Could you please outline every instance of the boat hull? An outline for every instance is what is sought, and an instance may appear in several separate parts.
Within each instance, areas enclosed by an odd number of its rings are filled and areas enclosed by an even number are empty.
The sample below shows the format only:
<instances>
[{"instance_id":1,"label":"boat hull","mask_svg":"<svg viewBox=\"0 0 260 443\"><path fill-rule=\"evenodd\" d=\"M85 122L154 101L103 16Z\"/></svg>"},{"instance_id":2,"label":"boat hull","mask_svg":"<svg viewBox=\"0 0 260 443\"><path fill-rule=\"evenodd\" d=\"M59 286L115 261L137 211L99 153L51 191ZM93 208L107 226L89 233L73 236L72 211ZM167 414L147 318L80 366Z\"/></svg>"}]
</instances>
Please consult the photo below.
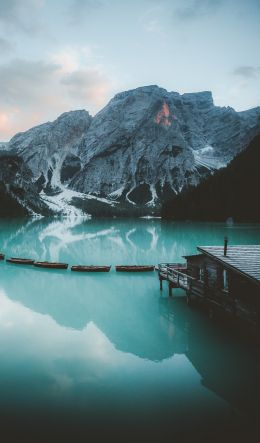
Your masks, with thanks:
<instances>
[{"instance_id":1,"label":"boat hull","mask_svg":"<svg viewBox=\"0 0 260 443\"><path fill-rule=\"evenodd\" d=\"M4 254L0 253L0 260L4 260L5 256Z\"/></svg>"},{"instance_id":2,"label":"boat hull","mask_svg":"<svg viewBox=\"0 0 260 443\"><path fill-rule=\"evenodd\" d=\"M71 267L71 271L78 272L109 272L111 268L111 266L82 266L78 265L80 266L73 266Z\"/></svg>"},{"instance_id":3,"label":"boat hull","mask_svg":"<svg viewBox=\"0 0 260 443\"><path fill-rule=\"evenodd\" d=\"M34 264L34 260L30 259L17 258L13 257L5 260L7 261L5 262L16 264L28 265L32 265Z\"/></svg>"},{"instance_id":4,"label":"boat hull","mask_svg":"<svg viewBox=\"0 0 260 443\"><path fill-rule=\"evenodd\" d=\"M127 265L125 266L116 266L116 271L119 272L145 272L154 271L154 266L150 265L139 266L137 265L127 266Z\"/></svg>"},{"instance_id":5,"label":"boat hull","mask_svg":"<svg viewBox=\"0 0 260 443\"><path fill-rule=\"evenodd\" d=\"M36 267L50 269L66 269L68 268L68 264L64 263L46 262L34 262L34 266Z\"/></svg>"}]
</instances>

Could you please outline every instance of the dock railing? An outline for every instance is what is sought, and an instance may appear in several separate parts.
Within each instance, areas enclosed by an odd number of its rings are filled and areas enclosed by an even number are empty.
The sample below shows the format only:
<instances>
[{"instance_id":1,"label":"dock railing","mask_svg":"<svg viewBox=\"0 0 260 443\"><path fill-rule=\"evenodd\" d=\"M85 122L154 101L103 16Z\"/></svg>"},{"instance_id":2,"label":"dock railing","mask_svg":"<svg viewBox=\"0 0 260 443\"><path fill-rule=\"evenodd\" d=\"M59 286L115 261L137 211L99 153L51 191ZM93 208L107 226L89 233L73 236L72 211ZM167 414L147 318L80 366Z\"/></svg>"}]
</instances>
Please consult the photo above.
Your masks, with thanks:
<instances>
[{"instance_id":1,"label":"dock railing","mask_svg":"<svg viewBox=\"0 0 260 443\"><path fill-rule=\"evenodd\" d=\"M181 288L187 291L191 290L192 282L195 279L187 274L187 269L186 264L180 263L160 263L158 266L158 272L160 281L166 280L174 286L178 288Z\"/></svg>"}]
</instances>

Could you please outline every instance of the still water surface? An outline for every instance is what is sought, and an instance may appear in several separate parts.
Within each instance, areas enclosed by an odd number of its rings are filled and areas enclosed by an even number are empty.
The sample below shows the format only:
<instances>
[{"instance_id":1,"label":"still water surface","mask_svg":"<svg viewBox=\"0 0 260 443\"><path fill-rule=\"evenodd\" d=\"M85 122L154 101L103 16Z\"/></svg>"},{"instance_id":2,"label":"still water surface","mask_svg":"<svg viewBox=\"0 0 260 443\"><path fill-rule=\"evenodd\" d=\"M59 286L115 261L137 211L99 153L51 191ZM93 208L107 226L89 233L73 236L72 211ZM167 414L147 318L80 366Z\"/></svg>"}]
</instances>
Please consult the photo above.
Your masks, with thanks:
<instances>
[{"instance_id":1,"label":"still water surface","mask_svg":"<svg viewBox=\"0 0 260 443\"><path fill-rule=\"evenodd\" d=\"M91 429L95 435L103 429L131 430L135 427L143 431L159 429L160 435L170 430L171 435L189 435L189 440L207 441L220 433L224 435L250 433L259 419L259 359L257 347L243 341L208 318L206 314L187 306L181 290L176 290L173 298L169 299L166 287L161 294L156 273L133 275L117 274L113 268L109 274L79 274L68 271L43 270L0 262L0 400L2 432L13 441L61 441L84 441ZM6 255L79 264L115 265L120 264L155 264L165 261L182 261L182 255L196 253L196 245L222 245L224 236L228 235L230 244L260 244L260 225L239 225L227 226L223 224L162 222L158 220L101 220L79 221L42 219L38 220L0 220L0 251Z\"/></svg>"}]
</instances>

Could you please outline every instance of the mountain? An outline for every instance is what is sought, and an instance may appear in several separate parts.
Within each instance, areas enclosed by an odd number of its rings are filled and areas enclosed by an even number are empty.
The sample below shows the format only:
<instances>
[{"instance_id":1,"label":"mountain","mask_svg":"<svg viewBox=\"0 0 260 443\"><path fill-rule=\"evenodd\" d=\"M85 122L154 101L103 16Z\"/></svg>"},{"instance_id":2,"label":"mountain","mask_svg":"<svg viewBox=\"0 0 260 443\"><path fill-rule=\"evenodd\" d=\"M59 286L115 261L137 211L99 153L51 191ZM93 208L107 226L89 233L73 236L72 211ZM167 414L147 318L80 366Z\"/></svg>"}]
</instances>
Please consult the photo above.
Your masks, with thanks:
<instances>
[{"instance_id":1,"label":"mountain","mask_svg":"<svg viewBox=\"0 0 260 443\"><path fill-rule=\"evenodd\" d=\"M244 149L252 138L260 132L260 107L239 113L230 107L224 108L214 106L211 92L188 93L181 95L176 92L169 92L157 86L147 86L117 94L94 118L84 110L65 113L52 123L46 123L14 136L7 145L9 151L22 158L31 172L33 184L37 186L39 197L55 213L76 214L85 213L99 215L136 215L159 214L163 203L171 199L189 186L197 185L202 179L228 163L237 153Z\"/></svg>"},{"instance_id":2,"label":"mountain","mask_svg":"<svg viewBox=\"0 0 260 443\"><path fill-rule=\"evenodd\" d=\"M164 218L185 219L211 221L224 221L231 217L236 221L245 222L260 222L260 206L258 193L260 188L260 178L259 174L260 156L260 135L257 135L252 141L246 150L236 156L226 168L220 170L213 176L206 179L196 187L192 187L176 198L172 201L167 203L163 206L162 214Z\"/></svg>"},{"instance_id":3,"label":"mountain","mask_svg":"<svg viewBox=\"0 0 260 443\"><path fill-rule=\"evenodd\" d=\"M33 182L32 173L21 157L8 152L0 152L0 217L29 216L40 214L51 215L51 212L49 208L39 197L37 186Z\"/></svg>"},{"instance_id":4,"label":"mountain","mask_svg":"<svg viewBox=\"0 0 260 443\"><path fill-rule=\"evenodd\" d=\"M61 176L69 178L71 174L76 173L74 157L77 155L77 147L82 137L87 131L91 123L92 118L87 111L82 110L64 113L53 122L49 122L35 127L23 133L16 134L9 142L9 150L22 157L26 164L30 169L34 179L39 184L39 190L43 189L54 189L61 184ZM68 157L70 160L71 170L68 169Z\"/></svg>"},{"instance_id":5,"label":"mountain","mask_svg":"<svg viewBox=\"0 0 260 443\"><path fill-rule=\"evenodd\" d=\"M214 106L211 92L187 94L170 93L156 86L140 88L116 95L103 110L95 116L86 135L82 140L79 151L82 162L82 168L71 181L70 185L75 190L136 205L156 207L164 200L179 193L185 187L196 184L211 170L227 164L248 142L260 128L260 108L238 114L231 108L220 108Z\"/></svg>"}]
</instances>

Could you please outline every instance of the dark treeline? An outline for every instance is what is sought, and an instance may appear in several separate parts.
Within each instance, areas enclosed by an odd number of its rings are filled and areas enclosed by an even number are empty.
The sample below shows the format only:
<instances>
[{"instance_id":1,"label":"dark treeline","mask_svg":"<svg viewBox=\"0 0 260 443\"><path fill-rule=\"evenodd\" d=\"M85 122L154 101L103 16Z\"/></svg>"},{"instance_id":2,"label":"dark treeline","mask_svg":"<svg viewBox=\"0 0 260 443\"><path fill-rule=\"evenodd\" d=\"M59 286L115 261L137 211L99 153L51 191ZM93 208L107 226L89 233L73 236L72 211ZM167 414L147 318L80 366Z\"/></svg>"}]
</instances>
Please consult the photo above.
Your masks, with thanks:
<instances>
[{"instance_id":1,"label":"dark treeline","mask_svg":"<svg viewBox=\"0 0 260 443\"><path fill-rule=\"evenodd\" d=\"M0 217L19 217L28 216L28 212L19 202L15 197L10 194L10 192L7 192L6 189L5 185L0 180Z\"/></svg>"},{"instance_id":2,"label":"dark treeline","mask_svg":"<svg viewBox=\"0 0 260 443\"><path fill-rule=\"evenodd\" d=\"M19 200L13 191L12 187L21 168L22 159L20 159L9 151L4 151L0 150L0 217L11 217L24 216L28 215L28 211L24 208Z\"/></svg>"},{"instance_id":3,"label":"dark treeline","mask_svg":"<svg viewBox=\"0 0 260 443\"><path fill-rule=\"evenodd\" d=\"M44 202L40 201L37 186L36 184L32 182L32 176L31 172L24 162L22 158L9 151L6 152L0 151L0 217L19 217L30 216L33 212L47 215L51 214L49 209Z\"/></svg>"},{"instance_id":4,"label":"dark treeline","mask_svg":"<svg viewBox=\"0 0 260 443\"><path fill-rule=\"evenodd\" d=\"M260 222L260 135L257 135L252 141L246 150L241 153L225 168L220 170L213 175L209 177L196 187L191 187L178 196L164 204L162 210L162 218L172 218L178 220L224 221L231 216L235 221L248 222Z\"/></svg>"}]
</instances>

